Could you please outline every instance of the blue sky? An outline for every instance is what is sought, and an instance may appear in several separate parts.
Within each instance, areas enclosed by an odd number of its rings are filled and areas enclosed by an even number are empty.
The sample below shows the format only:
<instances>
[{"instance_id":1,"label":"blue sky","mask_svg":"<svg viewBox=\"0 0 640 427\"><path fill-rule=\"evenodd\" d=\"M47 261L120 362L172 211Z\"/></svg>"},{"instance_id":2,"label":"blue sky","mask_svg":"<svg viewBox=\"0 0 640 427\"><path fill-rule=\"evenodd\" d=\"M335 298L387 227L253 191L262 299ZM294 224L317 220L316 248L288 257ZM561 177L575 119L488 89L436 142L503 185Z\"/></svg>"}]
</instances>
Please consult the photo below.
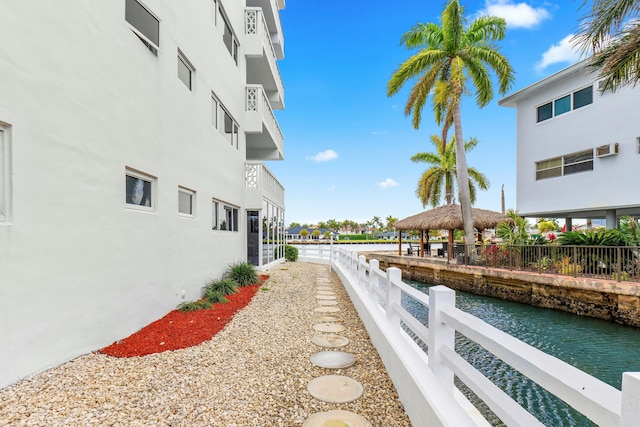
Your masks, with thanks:
<instances>
[{"instance_id":1,"label":"blue sky","mask_svg":"<svg viewBox=\"0 0 640 427\"><path fill-rule=\"evenodd\" d=\"M278 62L284 82L286 109L275 113L285 136L285 161L267 163L286 190L286 222L314 223L331 219L364 222L378 216L384 219L390 215L401 219L422 211L423 207L415 194L416 183L427 165L410 162L410 156L422 151L433 151L429 137L441 132L434 122L429 104L425 108L421 127L416 132L403 112L410 84L393 98L386 97L386 83L398 65L414 53L398 45L401 35L419 22L438 22L445 0L397 0L393 2L355 0L288 0L281 16L285 38L285 60ZM516 81L510 93L568 66L579 59L567 41L577 30L582 0L545 1L531 0L461 0L466 16L471 18L483 14L501 16L507 20L507 32L500 49L515 69ZM500 189L504 185L507 208L515 208L515 110L496 105L501 96L496 96L492 103L480 110L471 97L464 98L462 108L464 138L477 137L480 145L467 156L468 163L485 174L491 183L489 190L479 192L476 207L500 211Z\"/></svg>"}]
</instances>

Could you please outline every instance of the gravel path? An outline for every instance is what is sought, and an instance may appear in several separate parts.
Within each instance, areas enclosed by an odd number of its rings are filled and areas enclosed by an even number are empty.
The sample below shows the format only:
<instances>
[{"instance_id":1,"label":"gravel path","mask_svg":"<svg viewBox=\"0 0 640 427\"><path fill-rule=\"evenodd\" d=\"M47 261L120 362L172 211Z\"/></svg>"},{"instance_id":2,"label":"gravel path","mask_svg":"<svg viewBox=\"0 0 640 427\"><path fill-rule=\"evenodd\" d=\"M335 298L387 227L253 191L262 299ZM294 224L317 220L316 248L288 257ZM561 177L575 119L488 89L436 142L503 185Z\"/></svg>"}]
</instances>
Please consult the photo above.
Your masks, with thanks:
<instances>
[{"instance_id":1,"label":"gravel path","mask_svg":"<svg viewBox=\"0 0 640 427\"><path fill-rule=\"evenodd\" d=\"M0 426L144 426L283 427L300 426L313 413L338 409L359 413L377 427L410 426L390 379L339 279L331 275L340 309L339 315L347 329L340 334L351 339L350 344L338 350L354 353L357 364L344 370L329 370L311 365L309 355L323 350L310 342L311 336L318 334L313 328L313 310L317 305L315 286L317 271L328 271L328 267L298 262L281 264L268 272L272 277L265 286L270 290L260 291L249 305L238 313L227 327L207 342L192 348L141 357L120 359L100 354L89 354L11 386L0 390ZM347 375L364 384L364 395L354 402L342 404L325 403L313 398L306 390L308 382L319 375Z\"/></svg>"}]
</instances>

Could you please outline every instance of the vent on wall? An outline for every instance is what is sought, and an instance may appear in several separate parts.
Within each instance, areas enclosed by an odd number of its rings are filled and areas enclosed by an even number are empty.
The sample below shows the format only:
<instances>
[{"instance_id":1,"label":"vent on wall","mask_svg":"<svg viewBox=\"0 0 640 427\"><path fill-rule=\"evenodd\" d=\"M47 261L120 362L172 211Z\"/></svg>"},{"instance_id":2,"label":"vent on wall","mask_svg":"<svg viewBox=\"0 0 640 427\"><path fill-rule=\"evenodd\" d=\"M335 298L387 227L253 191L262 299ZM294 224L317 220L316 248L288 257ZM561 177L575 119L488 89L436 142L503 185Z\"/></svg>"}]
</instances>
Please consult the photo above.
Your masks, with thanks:
<instances>
[{"instance_id":1,"label":"vent on wall","mask_svg":"<svg viewBox=\"0 0 640 427\"><path fill-rule=\"evenodd\" d=\"M612 144L608 144L600 146L596 148L596 156L599 157L606 157L619 154L618 153L618 143L610 143Z\"/></svg>"}]
</instances>

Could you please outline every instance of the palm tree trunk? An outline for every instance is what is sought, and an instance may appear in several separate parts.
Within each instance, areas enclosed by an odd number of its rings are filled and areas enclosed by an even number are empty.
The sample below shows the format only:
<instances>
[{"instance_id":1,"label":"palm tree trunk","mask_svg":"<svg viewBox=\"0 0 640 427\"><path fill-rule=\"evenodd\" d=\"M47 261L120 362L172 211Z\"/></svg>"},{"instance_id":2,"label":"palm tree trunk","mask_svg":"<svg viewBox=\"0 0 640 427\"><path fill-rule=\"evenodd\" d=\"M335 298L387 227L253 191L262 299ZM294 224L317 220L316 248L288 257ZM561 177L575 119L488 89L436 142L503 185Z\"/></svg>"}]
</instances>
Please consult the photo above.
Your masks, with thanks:
<instances>
[{"instance_id":1,"label":"palm tree trunk","mask_svg":"<svg viewBox=\"0 0 640 427\"><path fill-rule=\"evenodd\" d=\"M455 102L453 114L455 135L456 155L456 169L458 184L459 199L461 207L465 236L464 234L464 241L467 248L471 247L475 243L470 194L468 173L462 128L459 102Z\"/></svg>"}]
</instances>

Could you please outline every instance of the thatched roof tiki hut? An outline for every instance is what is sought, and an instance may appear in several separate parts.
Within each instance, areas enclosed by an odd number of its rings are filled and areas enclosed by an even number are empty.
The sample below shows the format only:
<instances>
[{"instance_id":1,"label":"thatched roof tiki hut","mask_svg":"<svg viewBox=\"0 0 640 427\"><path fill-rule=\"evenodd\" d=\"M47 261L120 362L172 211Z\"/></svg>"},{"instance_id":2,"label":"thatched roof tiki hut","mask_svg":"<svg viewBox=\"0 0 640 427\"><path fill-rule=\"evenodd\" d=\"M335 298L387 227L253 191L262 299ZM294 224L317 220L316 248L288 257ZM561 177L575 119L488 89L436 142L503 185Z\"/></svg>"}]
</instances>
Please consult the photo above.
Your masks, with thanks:
<instances>
[{"instance_id":1,"label":"thatched roof tiki hut","mask_svg":"<svg viewBox=\"0 0 640 427\"><path fill-rule=\"evenodd\" d=\"M428 234L429 230L449 230L449 247L453 247L453 230L464 229L461 208L459 204L448 204L405 218L396 222L394 226L398 232L398 255L401 255L402 241L401 237L402 231L415 230L421 231L420 240L420 248L428 247ZM472 208L473 223L473 227L477 229L482 233L484 229L496 227L500 222L511 221L508 217L498 212L476 208ZM424 237L425 233L427 236L427 244L425 247ZM425 252L424 248L421 252L421 256L425 256ZM452 251L447 251L450 260Z\"/></svg>"}]
</instances>

